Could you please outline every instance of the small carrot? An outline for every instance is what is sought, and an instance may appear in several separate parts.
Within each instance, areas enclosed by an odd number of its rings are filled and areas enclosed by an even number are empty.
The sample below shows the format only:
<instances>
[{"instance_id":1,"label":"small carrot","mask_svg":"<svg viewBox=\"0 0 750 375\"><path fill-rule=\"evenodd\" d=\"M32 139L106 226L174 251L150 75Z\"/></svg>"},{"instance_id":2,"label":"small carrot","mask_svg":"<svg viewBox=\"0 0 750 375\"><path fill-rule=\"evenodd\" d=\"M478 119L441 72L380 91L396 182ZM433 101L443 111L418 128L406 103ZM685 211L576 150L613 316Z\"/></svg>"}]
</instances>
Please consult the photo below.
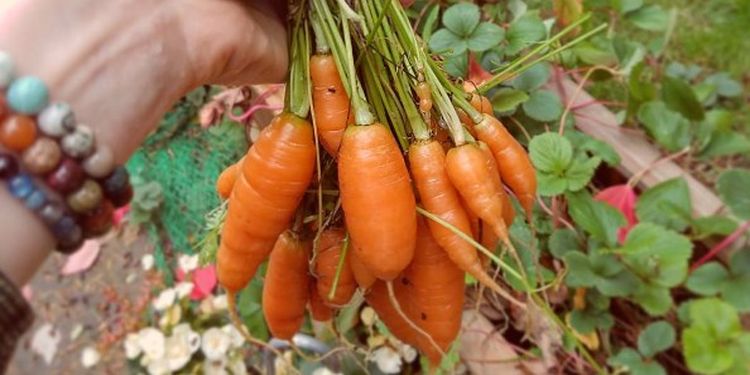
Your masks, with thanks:
<instances>
[{"instance_id":1,"label":"small carrot","mask_svg":"<svg viewBox=\"0 0 750 375\"><path fill-rule=\"evenodd\" d=\"M274 337L289 341L300 328L304 319L305 308L309 299L308 257L310 252L311 244L299 240L295 234L290 231L286 231L280 235L271 252L263 287L262 302L263 313L269 328Z\"/></svg>"},{"instance_id":2,"label":"small carrot","mask_svg":"<svg viewBox=\"0 0 750 375\"><path fill-rule=\"evenodd\" d=\"M241 170L241 166L245 158L243 158L224 169L221 173L217 179L216 184L216 189L220 197L225 200L230 196L236 180Z\"/></svg>"},{"instance_id":3,"label":"small carrot","mask_svg":"<svg viewBox=\"0 0 750 375\"><path fill-rule=\"evenodd\" d=\"M335 293L331 296L338 267L340 263L343 255L345 234L343 230L339 229L329 229L321 233L319 241L318 253L315 263L315 273L317 276L317 288L319 296L329 305L340 306L347 304L350 300L357 288L357 284L352 271L349 265L350 252L347 253L336 284Z\"/></svg>"},{"instance_id":4,"label":"small carrot","mask_svg":"<svg viewBox=\"0 0 750 375\"><path fill-rule=\"evenodd\" d=\"M353 113L348 96L342 82L332 54L316 54L310 58L310 73L312 84L312 95L314 110L313 114L318 131L318 135L321 143L327 152L334 157L337 155L346 126L353 123Z\"/></svg>"},{"instance_id":5,"label":"small carrot","mask_svg":"<svg viewBox=\"0 0 750 375\"><path fill-rule=\"evenodd\" d=\"M503 220L507 226L512 225L515 215L515 210L510 199L506 193L502 184L502 181L500 177L498 166L490 149L483 141L478 143L485 155L488 170L493 178L493 181L496 185L498 189L501 200L502 198L503 212Z\"/></svg>"},{"instance_id":6,"label":"small carrot","mask_svg":"<svg viewBox=\"0 0 750 375\"><path fill-rule=\"evenodd\" d=\"M502 218L503 213L502 200L496 183L487 166L485 155L479 145L469 143L450 149L446 157L446 171L455 188L463 198L471 211L488 223L499 237L504 240L508 239L507 228Z\"/></svg>"},{"instance_id":7,"label":"small carrot","mask_svg":"<svg viewBox=\"0 0 750 375\"><path fill-rule=\"evenodd\" d=\"M320 321L322 322L331 320L333 316L333 309L325 304L325 303L318 293L317 283L314 277L310 277L310 283L309 290L310 288L309 301L309 309L313 320Z\"/></svg>"},{"instance_id":8,"label":"small carrot","mask_svg":"<svg viewBox=\"0 0 750 375\"><path fill-rule=\"evenodd\" d=\"M462 204L459 194L454 187L446 171L446 156L440 144L436 140L417 141L412 144L409 150L409 159L412 173L422 204L426 210L439 217L451 225L456 229L470 236L473 234L470 219ZM430 220L428 224L431 235L458 267L471 275L479 281L494 290L502 288L487 275L477 252L473 246L450 229L434 221ZM497 189L501 188L497 172L495 171ZM480 166L487 169L487 173L491 173L490 166L484 163ZM491 161L492 156L487 154Z\"/></svg>"},{"instance_id":9,"label":"small carrot","mask_svg":"<svg viewBox=\"0 0 750 375\"><path fill-rule=\"evenodd\" d=\"M256 272L257 268L267 257L279 235L288 227L298 205L312 179L315 163L315 149L312 126L307 121L287 112L276 117L269 126L264 129L247 154L229 201L227 214L217 255L217 276L221 285L230 292L236 292L243 288Z\"/></svg>"},{"instance_id":10,"label":"small carrot","mask_svg":"<svg viewBox=\"0 0 750 375\"><path fill-rule=\"evenodd\" d=\"M355 252L350 252L348 257L349 261L349 265L352 271L355 280L360 289L367 290L374 284L377 279L364 265L358 257ZM353 243L349 245L353 248L356 246Z\"/></svg>"},{"instance_id":11,"label":"small carrot","mask_svg":"<svg viewBox=\"0 0 750 375\"><path fill-rule=\"evenodd\" d=\"M406 344L417 347L417 338L418 332L413 329L395 308L389 296L386 282L378 279L372 286L370 290L365 296L366 301L376 312L379 318L393 335ZM402 293L406 290L400 287L395 290L396 297L402 304L407 302L407 297ZM403 282L397 278L397 282ZM411 316L410 319L415 320Z\"/></svg>"},{"instance_id":12,"label":"small carrot","mask_svg":"<svg viewBox=\"0 0 750 375\"><path fill-rule=\"evenodd\" d=\"M507 130L500 121L490 115L484 114L482 122L473 126L478 138L489 146L498 164L502 179L515 194L526 213L528 219L530 219L536 194L537 184L535 171L525 150Z\"/></svg>"},{"instance_id":13,"label":"small carrot","mask_svg":"<svg viewBox=\"0 0 750 375\"><path fill-rule=\"evenodd\" d=\"M399 148L393 136L387 128L379 123L365 126L351 126L345 132L339 153L339 187L346 224L357 256L371 273L380 279L388 281L395 279L411 260L416 240L416 204L407 168Z\"/></svg>"},{"instance_id":14,"label":"small carrot","mask_svg":"<svg viewBox=\"0 0 750 375\"><path fill-rule=\"evenodd\" d=\"M464 272L458 268L436 241L424 220L420 220L417 242L413 261L405 271L400 285L407 290L403 293L409 298L406 302L409 317L414 317L414 322L436 342L442 352L447 352L451 344L455 339L460 329L464 298ZM427 356L433 365L439 364L443 354L437 350L427 338L420 335L416 335L418 346Z\"/></svg>"}]
</instances>

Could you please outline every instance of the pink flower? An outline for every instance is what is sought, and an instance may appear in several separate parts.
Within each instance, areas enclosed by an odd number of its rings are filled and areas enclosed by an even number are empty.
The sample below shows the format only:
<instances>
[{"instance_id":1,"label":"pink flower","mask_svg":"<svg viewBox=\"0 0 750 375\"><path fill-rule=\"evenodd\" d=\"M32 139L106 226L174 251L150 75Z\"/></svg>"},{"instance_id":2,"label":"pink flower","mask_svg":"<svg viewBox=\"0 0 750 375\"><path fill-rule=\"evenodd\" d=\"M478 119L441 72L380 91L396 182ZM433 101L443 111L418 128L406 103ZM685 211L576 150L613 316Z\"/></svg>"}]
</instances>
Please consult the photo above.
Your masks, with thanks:
<instances>
[{"instance_id":1,"label":"pink flower","mask_svg":"<svg viewBox=\"0 0 750 375\"><path fill-rule=\"evenodd\" d=\"M182 282L189 277L194 286L189 297L193 300L201 300L211 295L217 284L217 279L215 267L214 265L208 265L203 267L199 267L187 275L182 269L177 268L176 273L176 278L178 282Z\"/></svg>"},{"instance_id":2,"label":"pink flower","mask_svg":"<svg viewBox=\"0 0 750 375\"><path fill-rule=\"evenodd\" d=\"M623 227L618 230L618 241L623 244L630 230L638 222L635 213L635 204L638 197L632 187L626 184L610 186L609 187L599 192L595 197L595 199L606 203L620 211L624 216L627 222L626 226Z\"/></svg>"}]
</instances>

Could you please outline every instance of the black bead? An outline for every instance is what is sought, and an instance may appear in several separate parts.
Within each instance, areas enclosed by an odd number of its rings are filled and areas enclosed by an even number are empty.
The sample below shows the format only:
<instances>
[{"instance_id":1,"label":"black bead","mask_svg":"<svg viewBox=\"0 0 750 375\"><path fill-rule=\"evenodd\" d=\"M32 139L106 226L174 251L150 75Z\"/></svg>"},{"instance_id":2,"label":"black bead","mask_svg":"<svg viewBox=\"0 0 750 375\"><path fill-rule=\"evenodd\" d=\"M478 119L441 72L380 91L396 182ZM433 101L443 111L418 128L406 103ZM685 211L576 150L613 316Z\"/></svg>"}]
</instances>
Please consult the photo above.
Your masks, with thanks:
<instances>
[{"instance_id":1,"label":"black bead","mask_svg":"<svg viewBox=\"0 0 750 375\"><path fill-rule=\"evenodd\" d=\"M18 164L13 156L9 154L5 153L0 153L0 179L8 179L16 175L19 171Z\"/></svg>"},{"instance_id":2,"label":"black bead","mask_svg":"<svg viewBox=\"0 0 750 375\"><path fill-rule=\"evenodd\" d=\"M112 203L117 208L124 206L132 199L133 193L132 188L130 184L128 172L124 167L117 167L110 176L105 179L102 183L102 185L105 195Z\"/></svg>"},{"instance_id":3,"label":"black bead","mask_svg":"<svg viewBox=\"0 0 750 375\"><path fill-rule=\"evenodd\" d=\"M58 246L57 250L65 254L69 254L79 248L82 244L84 239L81 227L77 224L75 219L71 216L65 215L51 228L58 242Z\"/></svg>"}]
</instances>

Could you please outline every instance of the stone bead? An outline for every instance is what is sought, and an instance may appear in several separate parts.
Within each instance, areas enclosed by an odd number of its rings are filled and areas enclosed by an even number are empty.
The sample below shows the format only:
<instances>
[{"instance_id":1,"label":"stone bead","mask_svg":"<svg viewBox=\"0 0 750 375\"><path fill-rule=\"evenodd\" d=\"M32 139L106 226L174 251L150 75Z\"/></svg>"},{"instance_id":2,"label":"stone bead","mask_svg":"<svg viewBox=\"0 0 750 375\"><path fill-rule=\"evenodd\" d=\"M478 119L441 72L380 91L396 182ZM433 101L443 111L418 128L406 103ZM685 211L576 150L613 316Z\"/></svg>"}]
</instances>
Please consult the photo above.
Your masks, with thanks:
<instances>
[{"instance_id":1,"label":"stone bead","mask_svg":"<svg viewBox=\"0 0 750 375\"><path fill-rule=\"evenodd\" d=\"M53 233L58 241L58 250L66 254L72 253L82 245L83 241L83 233L81 227L78 225L73 217L65 215L53 225L52 229Z\"/></svg>"},{"instance_id":2,"label":"stone bead","mask_svg":"<svg viewBox=\"0 0 750 375\"><path fill-rule=\"evenodd\" d=\"M79 189L67 196L67 202L69 207L76 213L86 213L91 211L96 208L101 203L103 196L102 191L98 183L92 180L86 180L82 186Z\"/></svg>"},{"instance_id":3,"label":"stone bead","mask_svg":"<svg viewBox=\"0 0 750 375\"><path fill-rule=\"evenodd\" d=\"M47 174L56 168L59 164L62 157L62 153L58 145L54 140L47 138L39 138L35 143L25 150L22 157L22 161L25 168L32 173L40 175Z\"/></svg>"},{"instance_id":4,"label":"stone bead","mask_svg":"<svg viewBox=\"0 0 750 375\"><path fill-rule=\"evenodd\" d=\"M2 92L0 92L0 123L4 118L10 114L9 108L7 104L7 100Z\"/></svg>"},{"instance_id":5,"label":"stone bead","mask_svg":"<svg viewBox=\"0 0 750 375\"><path fill-rule=\"evenodd\" d=\"M73 132L64 136L61 141L62 150L69 156L78 159L87 157L93 152L94 146L94 133L89 127L79 124Z\"/></svg>"},{"instance_id":6,"label":"stone bead","mask_svg":"<svg viewBox=\"0 0 750 375\"><path fill-rule=\"evenodd\" d=\"M81 219L81 224L85 237L93 237L101 235L107 232L112 227L113 221L113 213L114 209L112 205L109 201L105 200L95 210L85 215Z\"/></svg>"},{"instance_id":7,"label":"stone bead","mask_svg":"<svg viewBox=\"0 0 750 375\"><path fill-rule=\"evenodd\" d=\"M31 209L31 210L35 211L43 207L46 202L47 202L47 198L45 194L42 190L38 189L34 189L26 198L24 202L27 208Z\"/></svg>"},{"instance_id":8,"label":"stone bead","mask_svg":"<svg viewBox=\"0 0 750 375\"><path fill-rule=\"evenodd\" d=\"M59 138L75 130L75 117L71 108L67 103L56 102L46 106L38 116L37 120L40 131L46 135L55 138Z\"/></svg>"},{"instance_id":9,"label":"stone bead","mask_svg":"<svg viewBox=\"0 0 750 375\"><path fill-rule=\"evenodd\" d=\"M82 166L88 175L95 178L103 178L111 174L115 166L114 156L112 152L108 147L101 145L98 146L96 152L83 161Z\"/></svg>"},{"instance_id":10,"label":"stone bead","mask_svg":"<svg viewBox=\"0 0 750 375\"><path fill-rule=\"evenodd\" d=\"M7 91L7 97L9 105L16 112L31 115L38 113L47 105L49 97L48 90L44 82L39 78L32 76L23 76L12 81Z\"/></svg>"},{"instance_id":11,"label":"stone bead","mask_svg":"<svg viewBox=\"0 0 750 375\"><path fill-rule=\"evenodd\" d=\"M15 67L13 62L9 54L3 51L0 51L0 90L5 90L11 83L14 77L15 71Z\"/></svg>"},{"instance_id":12,"label":"stone bead","mask_svg":"<svg viewBox=\"0 0 750 375\"><path fill-rule=\"evenodd\" d=\"M43 207L39 209L39 214L42 219L48 226L52 226L56 223L63 217L64 213L64 209L63 205L59 202L48 201Z\"/></svg>"},{"instance_id":13,"label":"stone bead","mask_svg":"<svg viewBox=\"0 0 750 375\"><path fill-rule=\"evenodd\" d=\"M19 199L24 199L30 195L35 189L32 179L26 174L18 174L10 179L8 182L8 187L11 194L15 197Z\"/></svg>"},{"instance_id":14,"label":"stone bead","mask_svg":"<svg viewBox=\"0 0 750 375\"><path fill-rule=\"evenodd\" d=\"M69 159L64 159L60 164L46 179L47 185L59 193L66 194L78 189L83 184L85 177L85 173L75 160Z\"/></svg>"},{"instance_id":15,"label":"stone bead","mask_svg":"<svg viewBox=\"0 0 750 375\"><path fill-rule=\"evenodd\" d=\"M132 197L133 193L129 180L129 176L127 170L121 166L116 168L110 176L102 182L102 186L106 197L112 202L115 207L119 208L127 204Z\"/></svg>"},{"instance_id":16,"label":"stone bead","mask_svg":"<svg viewBox=\"0 0 750 375\"><path fill-rule=\"evenodd\" d=\"M6 180L16 175L19 171L18 165L15 159L12 155L5 153L0 152L0 179Z\"/></svg>"},{"instance_id":17,"label":"stone bead","mask_svg":"<svg viewBox=\"0 0 750 375\"><path fill-rule=\"evenodd\" d=\"M0 144L16 152L21 152L32 144L36 138L37 133L36 126L33 119L29 117L20 115L14 115L6 118L0 125Z\"/></svg>"}]
</instances>

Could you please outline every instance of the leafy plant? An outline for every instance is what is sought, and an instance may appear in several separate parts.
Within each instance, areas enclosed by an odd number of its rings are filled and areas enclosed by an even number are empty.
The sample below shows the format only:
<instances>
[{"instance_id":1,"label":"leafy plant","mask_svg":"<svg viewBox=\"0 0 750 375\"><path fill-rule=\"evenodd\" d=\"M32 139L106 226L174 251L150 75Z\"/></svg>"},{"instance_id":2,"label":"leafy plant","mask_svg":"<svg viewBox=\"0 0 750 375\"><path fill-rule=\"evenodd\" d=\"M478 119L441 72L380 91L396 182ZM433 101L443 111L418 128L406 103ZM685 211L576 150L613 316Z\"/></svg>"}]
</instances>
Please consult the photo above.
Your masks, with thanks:
<instances>
[{"instance_id":1,"label":"leafy plant","mask_svg":"<svg viewBox=\"0 0 750 375\"><path fill-rule=\"evenodd\" d=\"M703 374L746 374L748 370L746 359L750 352L750 333L743 332L737 312L732 306L717 298L707 298L688 302L689 326L682 331L682 340L685 353L686 363L691 370Z\"/></svg>"}]
</instances>

